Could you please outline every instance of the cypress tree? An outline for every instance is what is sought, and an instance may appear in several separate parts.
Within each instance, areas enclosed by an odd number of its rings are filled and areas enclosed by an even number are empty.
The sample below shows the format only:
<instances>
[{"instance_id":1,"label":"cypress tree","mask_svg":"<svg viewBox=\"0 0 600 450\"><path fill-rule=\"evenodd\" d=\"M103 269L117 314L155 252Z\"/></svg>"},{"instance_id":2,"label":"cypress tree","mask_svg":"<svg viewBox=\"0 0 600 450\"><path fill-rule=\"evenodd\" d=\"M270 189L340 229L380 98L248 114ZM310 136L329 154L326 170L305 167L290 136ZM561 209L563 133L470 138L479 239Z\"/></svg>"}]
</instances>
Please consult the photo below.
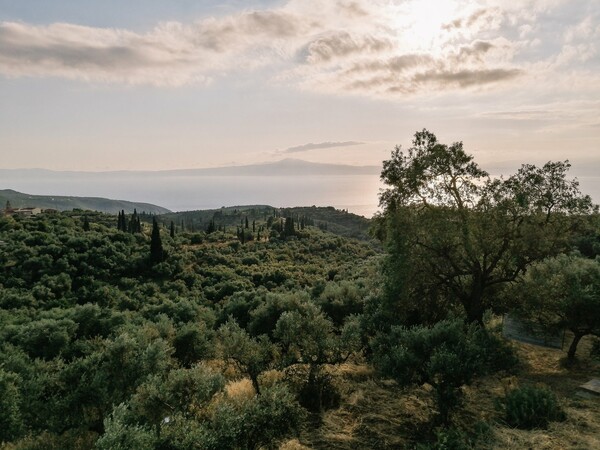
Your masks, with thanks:
<instances>
[{"instance_id":1,"label":"cypress tree","mask_svg":"<svg viewBox=\"0 0 600 450\"><path fill-rule=\"evenodd\" d=\"M216 231L216 229L214 219L210 219L212 220L210 221L206 231L208 235Z\"/></svg>"},{"instance_id":2,"label":"cypress tree","mask_svg":"<svg viewBox=\"0 0 600 450\"><path fill-rule=\"evenodd\" d=\"M136 209L134 209L134 211L127 227L127 229L126 230L124 226L124 231L128 231L133 234L136 233L141 233L141 224L140 219L137 213Z\"/></svg>"},{"instance_id":3,"label":"cypress tree","mask_svg":"<svg viewBox=\"0 0 600 450\"><path fill-rule=\"evenodd\" d=\"M249 229L249 223L247 215L245 218L245 228L248 229Z\"/></svg>"},{"instance_id":4,"label":"cypress tree","mask_svg":"<svg viewBox=\"0 0 600 450\"><path fill-rule=\"evenodd\" d=\"M175 226L173 221L171 221L170 226L170 237L173 238L175 237Z\"/></svg>"},{"instance_id":5,"label":"cypress tree","mask_svg":"<svg viewBox=\"0 0 600 450\"><path fill-rule=\"evenodd\" d=\"M295 230L294 221L292 217L287 217L285 220L283 233L284 237L294 236L296 234Z\"/></svg>"},{"instance_id":6,"label":"cypress tree","mask_svg":"<svg viewBox=\"0 0 600 450\"><path fill-rule=\"evenodd\" d=\"M153 219L153 223L152 228L150 248L150 261L152 265L159 263L163 260L164 256L161 238L158 224L155 217Z\"/></svg>"},{"instance_id":7,"label":"cypress tree","mask_svg":"<svg viewBox=\"0 0 600 450\"><path fill-rule=\"evenodd\" d=\"M118 223L118 229L121 231L125 232L127 231L127 227L125 214L124 210L121 210Z\"/></svg>"},{"instance_id":8,"label":"cypress tree","mask_svg":"<svg viewBox=\"0 0 600 450\"><path fill-rule=\"evenodd\" d=\"M90 225L89 220L87 216L84 216L83 226L83 230L87 232L88 231L90 230Z\"/></svg>"}]
</instances>

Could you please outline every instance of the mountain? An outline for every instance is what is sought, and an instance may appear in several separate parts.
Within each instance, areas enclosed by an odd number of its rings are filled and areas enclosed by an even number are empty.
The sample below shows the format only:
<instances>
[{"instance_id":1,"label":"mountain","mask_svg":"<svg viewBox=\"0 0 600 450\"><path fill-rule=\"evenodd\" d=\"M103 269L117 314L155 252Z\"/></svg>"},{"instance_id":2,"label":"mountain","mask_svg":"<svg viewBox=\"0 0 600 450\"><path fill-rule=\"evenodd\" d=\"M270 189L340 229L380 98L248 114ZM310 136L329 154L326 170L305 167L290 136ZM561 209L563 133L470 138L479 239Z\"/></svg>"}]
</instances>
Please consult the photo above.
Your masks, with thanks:
<instances>
[{"instance_id":1,"label":"mountain","mask_svg":"<svg viewBox=\"0 0 600 450\"><path fill-rule=\"evenodd\" d=\"M61 211L74 209L93 210L108 213L116 213L122 210L131 214L135 208L138 212L143 212L157 214L163 214L171 212L168 209L152 204L109 199L97 197L54 196L46 195L33 195L21 193L10 189L0 190L0 208L3 208L7 201L10 201L12 207L16 208L23 207L35 207L56 209Z\"/></svg>"},{"instance_id":2,"label":"mountain","mask_svg":"<svg viewBox=\"0 0 600 450\"><path fill-rule=\"evenodd\" d=\"M296 159L289 158L275 162L246 165L211 168L172 170L157 172L162 174L192 176L296 176L319 175L379 175L381 168L378 166L357 166L342 164L335 164L317 163Z\"/></svg>"},{"instance_id":3,"label":"mountain","mask_svg":"<svg viewBox=\"0 0 600 450\"><path fill-rule=\"evenodd\" d=\"M332 164L318 163L289 158L274 162L245 165L217 167L213 168L182 169L149 171L145 170L137 171L114 171L92 172L68 171L57 171L42 169L0 169L0 178L9 180L22 177L48 179L58 177L65 179L84 177L89 178L98 178L120 176L138 177L185 176L295 176L320 175L332 176L341 175L379 175L381 168L377 166L358 166L342 164Z\"/></svg>"}]
</instances>

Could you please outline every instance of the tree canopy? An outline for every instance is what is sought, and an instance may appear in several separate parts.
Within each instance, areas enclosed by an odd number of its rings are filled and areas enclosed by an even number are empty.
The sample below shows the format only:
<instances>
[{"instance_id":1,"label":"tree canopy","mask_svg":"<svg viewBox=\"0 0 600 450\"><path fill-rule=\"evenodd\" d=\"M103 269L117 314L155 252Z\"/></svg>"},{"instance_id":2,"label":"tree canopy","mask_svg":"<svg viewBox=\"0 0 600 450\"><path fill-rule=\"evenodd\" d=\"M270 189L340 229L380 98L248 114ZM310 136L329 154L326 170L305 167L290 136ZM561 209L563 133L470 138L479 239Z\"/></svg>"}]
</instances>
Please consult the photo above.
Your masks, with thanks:
<instances>
[{"instance_id":1,"label":"tree canopy","mask_svg":"<svg viewBox=\"0 0 600 450\"><path fill-rule=\"evenodd\" d=\"M567 179L569 162L548 162L542 167L524 165L511 177L493 179L474 162L473 156L466 153L461 142L448 145L440 143L432 132L425 130L415 133L412 147L406 152L396 146L389 160L384 162L381 179L389 187L380 194L380 203L384 211L379 220L379 234L386 240L390 254L386 268L388 279L388 294L403 304L402 308L422 317L412 318L418 321L440 309L440 304L461 306L469 321L482 322L484 312L489 309L499 311L506 305L499 301L498 293L505 284L515 281L534 262L564 250L569 242L569 234L576 224L575 219L594 210L590 197L580 194L577 180Z\"/></svg>"},{"instance_id":2,"label":"tree canopy","mask_svg":"<svg viewBox=\"0 0 600 450\"><path fill-rule=\"evenodd\" d=\"M528 272L523 282L518 287L517 294L522 298L522 304L519 312L522 317L548 331L553 332L566 328L573 333L573 339L568 351L568 359L574 359L579 341L583 336L588 335L600 336L600 261L576 256L560 255L555 258L550 258L534 265Z\"/></svg>"}]
</instances>

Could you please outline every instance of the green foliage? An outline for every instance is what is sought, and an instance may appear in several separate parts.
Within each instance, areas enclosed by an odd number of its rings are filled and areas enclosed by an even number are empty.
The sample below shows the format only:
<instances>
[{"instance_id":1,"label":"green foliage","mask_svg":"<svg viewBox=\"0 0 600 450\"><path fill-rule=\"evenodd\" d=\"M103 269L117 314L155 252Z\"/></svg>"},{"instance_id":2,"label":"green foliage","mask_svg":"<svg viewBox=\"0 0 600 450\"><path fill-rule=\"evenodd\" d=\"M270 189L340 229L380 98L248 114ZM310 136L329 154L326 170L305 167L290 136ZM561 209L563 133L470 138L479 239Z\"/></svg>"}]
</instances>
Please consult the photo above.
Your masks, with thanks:
<instances>
[{"instance_id":1,"label":"green foliage","mask_svg":"<svg viewBox=\"0 0 600 450\"><path fill-rule=\"evenodd\" d=\"M583 336L588 335L600 336L600 261L587 259L577 256L561 255L557 257L545 260L533 266L524 279L524 281L514 288L522 303L518 313L526 320L530 321L551 333L566 328L573 332L574 338L568 351L568 359L574 359L578 343Z\"/></svg>"},{"instance_id":2,"label":"green foliage","mask_svg":"<svg viewBox=\"0 0 600 450\"><path fill-rule=\"evenodd\" d=\"M6 329L3 334L8 341L18 346L24 350L33 358L40 358L51 359L59 355L64 352L74 336L77 328L77 324L71 320L67 319L56 320L54 319L42 319L22 326Z\"/></svg>"},{"instance_id":3,"label":"green foliage","mask_svg":"<svg viewBox=\"0 0 600 450\"><path fill-rule=\"evenodd\" d=\"M300 396L303 405L313 411L319 411L324 408L336 405L338 397L330 383L329 377L321 373L322 365L327 364L336 364L345 361L351 354L360 350L361 346L360 321L355 317L349 317L340 331L336 330L333 324L315 304L305 302L298 311L288 311L283 313L277 322L274 334L276 340L282 347L282 361L285 366L299 363L308 365L308 375L305 382L300 390Z\"/></svg>"},{"instance_id":4,"label":"green foliage","mask_svg":"<svg viewBox=\"0 0 600 450\"><path fill-rule=\"evenodd\" d=\"M205 424L201 442L197 444L198 448L202 448L218 450L223 449L234 449L249 450L273 443L278 439L288 436L297 431L304 417L304 413L292 394L283 387L277 386L263 390L263 394L239 405L227 401L219 403L212 414L209 421Z\"/></svg>"},{"instance_id":5,"label":"green foliage","mask_svg":"<svg viewBox=\"0 0 600 450\"><path fill-rule=\"evenodd\" d=\"M530 386L525 386L516 389L508 393L504 401L505 420L511 426L527 429L538 428L546 428L551 421L561 421L565 419L565 414L554 393L550 389Z\"/></svg>"},{"instance_id":6,"label":"green foliage","mask_svg":"<svg viewBox=\"0 0 600 450\"><path fill-rule=\"evenodd\" d=\"M175 350L174 355L180 362L183 366L188 367L201 360L209 358L214 355L214 333L208 328L204 322L187 323L177 329L176 334L173 341L173 345Z\"/></svg>"},{"instance_id":7,"label":"green foliage","mask_svg":"<svg viewBox=\"0 0 600 450\"><path fill-rule=\"evenodd\" d=\"M111 415L105 420L104 425L105 433L97 440L96 447L99 450L148 450L154 448L156 443L156 438L154 434L151 430L144 426L128 424L127 419L129 412L123 403L115 408Z\"/></svg>"},{"instance_id":8,"label":"green foliage","mask_svg":"<svg viewBox=\"0 0 600 450\"><path fill-rule=\"evenodd\" d=\"M153 219L150 248L150 260L151 264L157 264L163 261L164 257L164 253L161 240L159 228L156 219Z\"/></svg>"},{"instance_id":9,"label":"green foliage","mask_svg":"<svg viewBox=\"0 0 600 450\"><path fill-rule=\"evenodd\" d=\"M209 236L186 229L163 241L163 260L151 266L148 257L151 216L140 214L142 233L116 230L117 216L77 211L20 219L0 217L0 360L3 439L16 448L88 449L100 435L99 448L220 448L210 442L239 442L251 449L293 432L303 414L295 396L300 391L293 386L293 395L283 386L259 385L260 396L243 399L227 397L220 373L206 374L202 361L222 357L240 362L240 370L258 382L264 370L306 361L316 342L324 337L323 359L314 363L313 380L321 389L324 403L329 403L323 365L340 362L361 342L357 317L365 287L365 274L377 253L369 245L323 232L293 215L299 239L268 241L265 216L253 217L255 231L262 230L264 239L238 243L234 227L225 227L215 218L218 229ZM281 357L283 341L274 342L277 324L284 313L299 312L300 326L311 334L303 341L286 340L285 362ZM308 304L315 308L316 317L325 321L325 336L309 326ZM311 298L310 291L318 281L326 285L331 272L336 275L325 296ZM335 305L324 314L314 302L327 309L329 299ZM82 231L83 218L89 218L90 231ZM239 325L227 323L231 315Z\"/></svg>"},{"instance_id":10,"label":"green foliage","mask_svg":"<svg viewBox=\"0 0 600 450\"><path fill-rule=\"evenodd\" d=\"M24 429L24 425L20 409L20 405L22 401L19 389L19 379L15 374L5 371L0 368L0 443L10 441L20 436Z\"/></svg>"},{"instance_id":11,"label":"green foliage","mask_svg":"<svg viewBox=\"0 0 600 450\"><path fill-rule=\"evenodd\" d=\"M384 162L381 178L389 187L379 196L384 212L375 231L386 243L390 255L385 266L385 307L392 308L398 304L409 312L402 317L404 323L433 323L443 317L435 317L439 311L450 311L450 306L462 308L468 321L476 321L483 326L483 315L489 308L499 313L512 305L504 303L498 294L502 288L520 277L532 263L565 250L569 247L574 223L581 217L594 211L590 197L580 195L577 180L567 180L568 162L548 162L541 168L526 164L515 174L506 179L491 179L464 150L461 141L449 145L441 144L431 132L424 130L415 134L412 147L405 153L398 146L392 153L391 159Z\"/></svg>"},{"instance_id":12,"label":"green foliage","mask_svg":"<svg viewBox=\"0 0 600 450\"><path fill-rule=\"evenodd\" d=\"M447 424L452 411L461 405L462 397L461 386L468 384L477 376L497 369L507 363L506 351L498 340L485 335L485 330L473 325L466 327L461 319L441 321L431 327L416 326L411 328L393 326L389 333L380 333L373 344L374 352L374 364L382 374L393 378L403 385L428 383L432 385L441 423Z\"/></svg>"},{"instance_id":13,"label":"green foliage","mask_svg":"<svg viewBox=\"0 0 600 450\"><path fill-rule=\"evenodd\" d=\"M179 413L189 417L193 416L196 411L206 407L215 394L223 389L225 383L222 375L202 365L198 365L188 369L176 369L168 373L166 379L156 375L150 378L137 388L130 401L131 408L137 419L154 428L158 435L165 418L175 413Z\"/></svg>"},{"instance_id":14,"label":"green foliage","mask_svg":"<svg viewBox=\"0 0 600 450\"><path fill-rule=\"evenodd\" d=\"M355 282L345 281L339 282L330 282L324 285L322 292L317 297L316 302L336 326L341 326L348 316L362 314L364 305L364 298L366 295L365 283L361 285Z\"/></svg>"},{"instance_id":15,"label":"green foliage","mask_svg":"<svg viewBox=\"0 0 600 450\"><path fill-rule=\"evenodd\" d=\"M266 370L273 364L276 354L276 349L271 343L266 335L262 335L258 338L253 338L233 320L230 320L218 329L219 344L219 354L225 360L230 360L234 362L243 373L247 374L250 378L257 394L261 394L258 378L261 373Z\"/></svg>"}]
</instances>

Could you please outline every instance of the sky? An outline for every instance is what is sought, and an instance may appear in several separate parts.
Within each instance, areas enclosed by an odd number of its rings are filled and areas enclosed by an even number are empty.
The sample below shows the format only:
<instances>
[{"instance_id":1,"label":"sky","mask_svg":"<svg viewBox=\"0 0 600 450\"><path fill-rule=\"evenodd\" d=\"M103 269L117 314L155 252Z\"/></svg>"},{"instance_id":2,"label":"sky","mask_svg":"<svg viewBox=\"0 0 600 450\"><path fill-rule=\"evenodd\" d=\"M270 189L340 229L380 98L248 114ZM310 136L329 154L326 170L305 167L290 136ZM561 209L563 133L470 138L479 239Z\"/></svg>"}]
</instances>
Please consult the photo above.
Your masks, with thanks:
<instances>
[{"instance_id":1,"label":"sky","mask_svg":"<svg viewBox=\"0 0 600 450\"><path fill-rule=\"evenodd\" d=\"M120 170L154 170L251 164L293 158L316 162L379 166L396 145L409 146L415 131L428 128L443 142L463 141L466 148L487 171L512 173L520 164L570 159L574 174L592 178L600 173L600 2L596 0L288 0L216 1L170 0L0 0L0 169L32 168L93 171Z\"/></svg>"}]
</instances>

